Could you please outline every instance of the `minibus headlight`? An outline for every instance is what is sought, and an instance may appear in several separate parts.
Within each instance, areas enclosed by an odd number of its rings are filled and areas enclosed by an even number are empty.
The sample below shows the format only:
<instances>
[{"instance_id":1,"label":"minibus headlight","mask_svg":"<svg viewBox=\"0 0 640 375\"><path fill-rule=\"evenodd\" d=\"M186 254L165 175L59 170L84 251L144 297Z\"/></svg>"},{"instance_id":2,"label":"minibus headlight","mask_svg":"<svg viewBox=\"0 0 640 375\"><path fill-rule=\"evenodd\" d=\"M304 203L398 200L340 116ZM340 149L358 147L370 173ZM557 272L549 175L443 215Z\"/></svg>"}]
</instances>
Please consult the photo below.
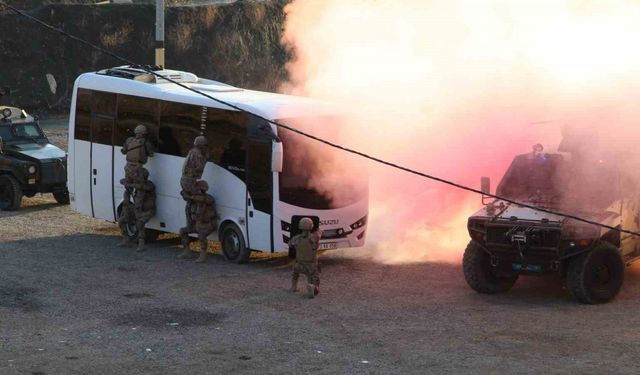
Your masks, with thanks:
<instances>
[{"instance_id":1,"label":"minibus headlight","mask_svg":"<svg viewBox=\"0 0 640 375\"><path fill-rule=\"evenodd\" d=\"M362 227L366 225L367 221L367 216L364 216L364 217L360 219L354 223L350 225L350 226L352 230L355 230Z\"/></svg>"},{"instance_id":2,"label":"minibus headlight","mask_svg":"<svg viewBox=\"0 0 640 375\"><path fill-rule=\"evenodd\" d=\"M36 172L36 167L32 165L28 167L28 172L31 174L35 174Z\"/></svg>"}]
</instances>

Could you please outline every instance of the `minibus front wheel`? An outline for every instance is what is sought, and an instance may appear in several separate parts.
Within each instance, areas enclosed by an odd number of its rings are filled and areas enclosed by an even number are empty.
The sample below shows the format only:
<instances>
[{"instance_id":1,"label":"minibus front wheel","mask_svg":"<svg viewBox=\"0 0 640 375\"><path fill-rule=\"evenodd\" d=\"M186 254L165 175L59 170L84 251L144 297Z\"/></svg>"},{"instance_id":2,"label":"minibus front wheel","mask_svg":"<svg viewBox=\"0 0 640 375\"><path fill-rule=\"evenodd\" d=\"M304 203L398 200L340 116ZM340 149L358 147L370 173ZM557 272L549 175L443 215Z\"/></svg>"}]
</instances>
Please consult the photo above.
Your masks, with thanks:
<instances>
[{"instance_id":1,"label":"minibus front wheel","mask_svg":"<svg viewBox=\"0 0 640 375\"><path fill-rule=\"evenodd\" d=\"M221 227L220 236L220 240L222 247L222 254L226 260L238 264L245 263L249 261L251 251L246 246L242 233L235 224L229 223Z\"/></svg>"}]
</instances>

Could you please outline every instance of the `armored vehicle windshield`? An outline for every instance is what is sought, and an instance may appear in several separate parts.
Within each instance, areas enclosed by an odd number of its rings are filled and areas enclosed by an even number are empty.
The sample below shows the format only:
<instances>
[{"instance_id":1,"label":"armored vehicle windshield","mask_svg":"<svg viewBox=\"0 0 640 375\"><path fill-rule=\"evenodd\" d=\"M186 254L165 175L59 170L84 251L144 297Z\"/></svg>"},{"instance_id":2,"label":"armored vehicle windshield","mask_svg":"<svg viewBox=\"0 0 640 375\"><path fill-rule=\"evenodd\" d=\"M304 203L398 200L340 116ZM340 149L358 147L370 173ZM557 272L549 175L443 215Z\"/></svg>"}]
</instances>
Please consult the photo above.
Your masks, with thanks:
<instances>
[{"instance_id":1,"label":"armored vehicle windshield","mask_svg":"<svg viewBox=\"0 0 640 375\"><path fill-rule=\"evenodd\" d=\"M516 156L511 165L505 174L497 189L497 194L504 197L525 202L532 202L544 205L553 205L559 202L563 195L563 191L560 179L565 162L563 156L558 154L541 154L539 155L527 154Z\"/></svg>"},{"instance_id":2,"label":"armored vehicle windshield","mask_svg":"<svg viewBox=\"0 0 640 375\"><path fill-rule=\"evenodd\" d=\"M43 142L47 142L47 139L38 125L34 122L27 122L23 123L0 123L0 137L2 137L3 143L7 145L19 143L34 142L38 143Z\"/></svg>"}]
</instances>

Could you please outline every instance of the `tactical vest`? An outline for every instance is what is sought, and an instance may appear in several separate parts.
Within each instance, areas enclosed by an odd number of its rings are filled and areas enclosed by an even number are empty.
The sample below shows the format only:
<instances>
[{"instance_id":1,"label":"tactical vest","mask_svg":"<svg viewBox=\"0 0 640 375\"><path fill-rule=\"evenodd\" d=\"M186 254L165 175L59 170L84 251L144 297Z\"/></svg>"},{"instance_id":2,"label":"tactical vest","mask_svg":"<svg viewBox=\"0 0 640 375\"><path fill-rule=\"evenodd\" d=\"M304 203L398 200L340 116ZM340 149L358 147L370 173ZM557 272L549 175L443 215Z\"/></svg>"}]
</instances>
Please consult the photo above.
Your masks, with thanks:
<instances>
[{"instance_id":1,"label":"tactical vest","mask_svg":"<svg viewBox=\"0 0 640 375\"><path fill-rule=\"evenodd\" d=\"M126 162L142 164L146 163L148 157L147 152L145 145L146 141L144 138L132 138L127 144Z\"/></svg>"},{"instance_id":2,"label":"tactical vest","mask_svg":"<svg viewBox=\"0 0 640 375\"><path fill-rule=\"evenodd\" d=\"M189 152L183 164L182 172L182 176L190 178L197 179L201 178L206 162L205 158L203 157L201 153L198 149L192 148Z\"/></svg>"},{"instance_id":3,"label":"tactical vest","mask_svg":"<svg viewBox=\"0 0 640 375\"><path fill-rule=\"evenodd\" d=\"M208 197L207 202L199 202L196 206L195 220L199 222L206 223L210 223L214 219L216 215L216 211L215 202L212 197Z\"/></svg>"},{"instance_id":4,"label":"tactical vest","mask_svg":"<svg viewBox=\"0 0 640 375\"><path fill-rule=\"evenodd\" d=\"M296 260L299 262L314 262L316 259L316 255L311 236L306 237L300 236L295 247L296 249Z\"/></svg>"}]
</instances>

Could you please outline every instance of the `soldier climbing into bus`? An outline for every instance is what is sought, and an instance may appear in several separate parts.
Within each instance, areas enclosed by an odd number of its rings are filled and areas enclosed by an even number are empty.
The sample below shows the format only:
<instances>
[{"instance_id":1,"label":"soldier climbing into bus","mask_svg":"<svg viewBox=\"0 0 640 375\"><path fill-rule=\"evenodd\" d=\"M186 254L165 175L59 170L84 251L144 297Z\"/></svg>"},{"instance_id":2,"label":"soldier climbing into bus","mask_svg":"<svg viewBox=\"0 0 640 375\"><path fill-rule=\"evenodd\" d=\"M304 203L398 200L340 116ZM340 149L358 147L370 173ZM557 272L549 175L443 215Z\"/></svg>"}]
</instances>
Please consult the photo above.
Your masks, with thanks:
<instances>
[{"instance_id":1,"label":"soldier climbing into bus","mask_svg":"<svg viewBox=\"0 0 640 375\"><path fill-rule=\"evenodd\" d=\"M189 216L186 227L181 228L180 232L183 248L183 252L177 257L180 259L186 259L190 257L189 243L190 243L189 235L193 233L197 233L200 246L200 254L196 262L201 263L205 262L207 257L208 243L207 237L217 229L218 217L214 198L207 193L209 187L207 182L203 180L199 180L195 185L196 194L191 194L185 190L181 191L184 199L191 202Z\"/></svg>"},{"instance_id":2,"label":"soldier climbing into bus","mask_svg":"<svg viewBox=\"0 0 640 375\"><path fill-rule=\"evenodd\" d=\"M295 262L293 267L291 291L296 293L297 289L298 279L301 273L307 276L307 291L309 298L313 298L319 294L319 287L320 283L318 261L317 255L319 246L320 235L319 231L313 232L314 223L309 217L304 217L299 221L298 226L302 233L295 236L290 240L289 245L295 249L296 257Z\"/></svg>"},{"instance_id":3,"label":"soldier climbing into bus","mask_svg":"<svg viewBox=\"0 0 640 375\"><path fill-rule=\"evenodd\" d=\"M193 147L189 151L183 164L182 173L180 182L182 190L181 194L186 203L185 209L186 223L186 227L190 228L194 225L191 221L191 210L192 202L189 197L194 196L199 194L197 186L197 182L202 176L209 154L207 139L201 135L194 139Z\"/></svg>"},{"instance_id":4,"label":"soldier climbing into bus","mask_svg":"<svg viewBox=\"0 0 640 375\"><path fill-rule=\"evenodd\" d=\"M130 185L136 183L141 184L144 180L142 174L143 165L148 161L148 158L153 156L154 152L154 146L147 138L147 128L143 125L138 125L134 130L134 136L127 138L121 150L122 154L126 155L126 164L124 168L125 174L124 185L126 189L130 189Z\"/></svg>"}]
</instances>

